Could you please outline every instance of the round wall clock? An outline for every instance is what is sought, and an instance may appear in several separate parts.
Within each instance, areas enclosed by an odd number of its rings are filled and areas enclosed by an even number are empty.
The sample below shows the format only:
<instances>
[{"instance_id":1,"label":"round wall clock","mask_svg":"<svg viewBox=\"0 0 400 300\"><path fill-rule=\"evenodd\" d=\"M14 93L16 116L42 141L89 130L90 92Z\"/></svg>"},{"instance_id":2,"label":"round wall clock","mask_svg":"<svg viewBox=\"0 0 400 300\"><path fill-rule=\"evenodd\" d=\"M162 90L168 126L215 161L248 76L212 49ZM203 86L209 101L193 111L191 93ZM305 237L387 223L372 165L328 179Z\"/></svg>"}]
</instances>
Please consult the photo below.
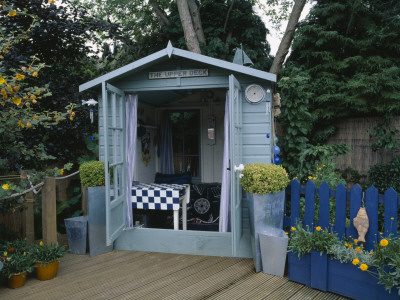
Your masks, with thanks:
<instances>
[{"instance_id":1,"label":"round wall clock","mask_svg":"<svg viewBox=\"0 0 400 300\"><path fill-rule=\"evenodd\" d=\"M265 96L265 92L264 88L257 84L252 84L248 86L247 87L245 91L245 97L248 102L252 104L256 104L259 103L264 100Z\"/></svg>"}]
</instances>

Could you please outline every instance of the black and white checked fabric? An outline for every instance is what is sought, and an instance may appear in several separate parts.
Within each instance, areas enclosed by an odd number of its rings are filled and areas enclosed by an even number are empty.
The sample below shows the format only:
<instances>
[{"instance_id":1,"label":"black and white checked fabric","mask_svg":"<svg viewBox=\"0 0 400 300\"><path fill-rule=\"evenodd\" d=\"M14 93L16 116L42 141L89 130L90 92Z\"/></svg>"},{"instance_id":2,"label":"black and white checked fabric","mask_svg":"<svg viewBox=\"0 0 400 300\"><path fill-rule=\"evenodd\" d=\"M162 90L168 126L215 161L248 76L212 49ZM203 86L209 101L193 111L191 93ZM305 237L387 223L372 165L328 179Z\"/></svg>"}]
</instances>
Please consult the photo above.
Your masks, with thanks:
<instances>
[{"instance_id":1,"label":"black and white checked fabric","mask_svg":"<svg viewBox=\"0 0 400 300\"><path fill-rule=\"evenodd\" d=\"M185 185L171 184L141 183L132 187L132 209L142 209L165 210L179 210L180 204L179 200L185 193Z\"/></svg>"}]
</instances>

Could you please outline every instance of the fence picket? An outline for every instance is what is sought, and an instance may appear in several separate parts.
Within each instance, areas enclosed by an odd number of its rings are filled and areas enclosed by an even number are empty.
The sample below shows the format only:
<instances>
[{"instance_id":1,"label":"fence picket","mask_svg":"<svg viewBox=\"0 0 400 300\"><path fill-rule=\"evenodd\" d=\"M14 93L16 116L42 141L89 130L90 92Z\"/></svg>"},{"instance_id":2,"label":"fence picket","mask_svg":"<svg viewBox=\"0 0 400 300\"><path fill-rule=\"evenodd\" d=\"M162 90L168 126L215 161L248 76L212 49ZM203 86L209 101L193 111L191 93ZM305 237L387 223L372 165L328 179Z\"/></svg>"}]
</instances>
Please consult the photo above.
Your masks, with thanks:
<instances>
[{"instance_id":1,"label":"fence picket","mask_svg":"<svg viewBox=\"0 0 400 300\"><path fill-rule=\"evenodd\" d=\"M328 229L330 221L329 217L330 205L330 200L329 196L330 194L330 188L328 183L327 182L323 182L320 186L319 195L320 193L320 199L319 220L319 225L324 229Z\"/></svg>"},{"instance_id":2,"label":"fence picket","mask_svg":"<svg viewBox=\"0 0 400 300\"><path fill-rule=\"evenodd\" d=\"M291 220L290 224L291 226L295 226L297 222L300 218L300 182L296 179L292 182L291 187Z\"/></svg>"},{"instance_id":3,"label":"fence picket","mask_svg":"<svg viewBox=\"0 0 400 300\"><path fill-rule=\"evenodd\" d=\"M306 183L305 204L305 216L304 225L307 226L312 229L313 227L314 218L315 210L315 184L313 181L309 181Z\"/></svg>"},{"instance_id":4,"label":"fence picket","mask_svg":"<svg viewBox=\"0 0 400 300\"><path fill-rule=\"evenodd\" d=\"M398 212L397 194L396 192L393 188L389 188L391 189L386 190L384 194L385 199L384 202L385 207L384 208L385 215L384 226L385 235L393 234L393 235L397 236L397 232Z\"/></svg>"},{"instance_id":5,"label":"fence picket","mask_svg":"<svg viewBox=\"0 0 400 300\"><path fill-rule=\"evenodd\" d=\"M338 234L338 238L343 238L345 236L346 226L346 208L347 196L347 192L346 188L343 183L341 183L337 186L336 191L336 204L335 225L335 230Z\"/></svg>"},{"instance_id":6,"label":"fence picket","mask_svg":"<svg viewBox=\"0 0 400 300\"><path fill-rule=\"evenodd\" d=\"M361 206L362 196L362 188L357 184L351 188L350 193L350 227L348 232L350 237L354 238L358 236L358 232L357 231L353 225L353 220L356 216Z\"/></svg>"},{"instance_id":7,"label":"fence picket","mask_svg":"<svg viewBox=\"0 0 400 300\"><path fill-rule=\"evenodd\" d=\"M369 220L369 227L368 231L366 235L366 244L365 246L367 250L372 250L377 239L378 229L378 190L372 185L371 187L367 189L365 197L365 204L366 210Z\"/></svg>"}]
</instances>

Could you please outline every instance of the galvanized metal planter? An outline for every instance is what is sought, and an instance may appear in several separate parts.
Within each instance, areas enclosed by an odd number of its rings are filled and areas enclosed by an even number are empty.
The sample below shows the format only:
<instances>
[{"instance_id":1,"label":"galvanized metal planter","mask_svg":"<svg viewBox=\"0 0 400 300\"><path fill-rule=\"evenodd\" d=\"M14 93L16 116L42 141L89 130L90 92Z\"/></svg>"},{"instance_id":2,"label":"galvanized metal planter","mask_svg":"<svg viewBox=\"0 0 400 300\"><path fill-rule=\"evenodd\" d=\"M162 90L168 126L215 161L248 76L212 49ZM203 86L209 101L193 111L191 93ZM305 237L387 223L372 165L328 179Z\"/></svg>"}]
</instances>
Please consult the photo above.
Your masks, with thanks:
<instances>
[{"instance_id":1,"label":"galvanized metal planter","mask_svg":"<svg viewBox=\"0 0 400 300\"><path fill-rule=\"evenodd\" d=\"M282 230L283 224L283 217L285 196L285 192L284 190L274 194L266 194L262 195L247 193L249 217L250 221L251 241L253 257L256 272L260 272L262 269L262 261L259 234L274 236L272 235L278 230ZM282 256L283 254L286 258L286 249L277 255ZM275 260L280 258L269 256L269 259Z\"/></svg>"},{"instance_id":2,"label":"galvanized metal planter","mask_svg":"<svg viewBox=\"0 0 400 300\"><path fill-rule=\"evenodd\" d=\"M89 251L90 256L94 256L108 252L113 250L113 245L109 246L106 245L106 223L105 200L105 186L100 186L98 187L91 187L87 188L87 202L88 224L88 229Z\"/></svg>"}]
</instances>

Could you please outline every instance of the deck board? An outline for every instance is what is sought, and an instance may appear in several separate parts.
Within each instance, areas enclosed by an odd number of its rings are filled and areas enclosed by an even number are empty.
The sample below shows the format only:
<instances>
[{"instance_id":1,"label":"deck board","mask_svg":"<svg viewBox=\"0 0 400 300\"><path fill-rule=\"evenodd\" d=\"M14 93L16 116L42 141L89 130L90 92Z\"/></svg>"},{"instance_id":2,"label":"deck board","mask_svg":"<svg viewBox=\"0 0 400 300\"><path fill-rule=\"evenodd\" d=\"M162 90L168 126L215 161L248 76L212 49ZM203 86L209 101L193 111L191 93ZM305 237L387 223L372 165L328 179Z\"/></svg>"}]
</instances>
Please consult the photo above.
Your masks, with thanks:
<instances>
[{"instance_id":1,"label":"deck board","mask_svg":"<svg viewBox=\"0 0 400 300\"><path fill-rule=\"evenodd\" d=\"M67 254L61 262L57 277L47 281L40 281L34 278L33 274L29 275L25 286L15 290L6 288L5 281L0 282L0 299L38 299L42 300L51 299L122 299L148 300L165 299L175 300L184 299L247 299L251 300L262 299L280 299L303 300L311 299L342 300L347 298L330 293L326 293L292 282L287 279L261 273L255 273L252 259L198 256L116 250L92 258L87 255L77 255Z\"/></svg>"}]
</instances>

